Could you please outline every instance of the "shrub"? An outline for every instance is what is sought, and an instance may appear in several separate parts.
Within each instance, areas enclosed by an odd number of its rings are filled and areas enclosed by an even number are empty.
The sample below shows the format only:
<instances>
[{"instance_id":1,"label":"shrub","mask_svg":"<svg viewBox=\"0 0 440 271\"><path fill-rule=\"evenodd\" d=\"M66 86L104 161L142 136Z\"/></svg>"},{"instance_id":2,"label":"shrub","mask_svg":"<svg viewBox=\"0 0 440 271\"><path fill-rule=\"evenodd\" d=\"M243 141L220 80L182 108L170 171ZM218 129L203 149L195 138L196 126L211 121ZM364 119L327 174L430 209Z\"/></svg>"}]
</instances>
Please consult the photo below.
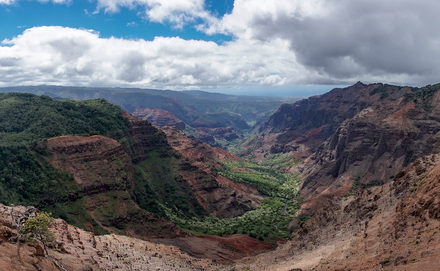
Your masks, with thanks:
<instances>
[{"instance_id":1,"label":"shrub","mask_svg":"<svg viewBox=\"0 0 440 271\"><path fill-rule=\"evenodd\" d=\"M47 255L46 246L54 241L54 237L52 233L49 228L53 223L53 219L50 213L45 212L41 212L34 217L28 218L21 228L19 229L19 233L25 236L26 240L35 241L41 243Z\"/></svg>"}]
</instances>

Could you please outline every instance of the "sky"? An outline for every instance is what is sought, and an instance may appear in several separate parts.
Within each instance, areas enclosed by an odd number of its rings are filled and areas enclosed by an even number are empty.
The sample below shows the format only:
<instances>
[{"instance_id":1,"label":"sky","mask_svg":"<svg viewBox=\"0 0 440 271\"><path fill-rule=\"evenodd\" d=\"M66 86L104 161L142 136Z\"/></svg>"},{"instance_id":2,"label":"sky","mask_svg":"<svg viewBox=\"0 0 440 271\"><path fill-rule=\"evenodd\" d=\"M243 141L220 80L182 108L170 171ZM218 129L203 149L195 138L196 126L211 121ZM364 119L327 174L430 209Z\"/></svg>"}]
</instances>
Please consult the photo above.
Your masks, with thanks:
<instances>
[{"instance_id":1,"label":"sky","mask_svg":"<svg viewBox=\"0 0 440 271\"><path fill-rule=\"evenodd\" d=\"M350 85L360 81L367 83L381 82L393 84L418 86L440 82L440 49L440 0L185 0L0 0L0 86L33 85L115 86L183 90L192 89L244 94L264 95L303 96L321 93L334 87Z\"/></svg>"}]
</instances>

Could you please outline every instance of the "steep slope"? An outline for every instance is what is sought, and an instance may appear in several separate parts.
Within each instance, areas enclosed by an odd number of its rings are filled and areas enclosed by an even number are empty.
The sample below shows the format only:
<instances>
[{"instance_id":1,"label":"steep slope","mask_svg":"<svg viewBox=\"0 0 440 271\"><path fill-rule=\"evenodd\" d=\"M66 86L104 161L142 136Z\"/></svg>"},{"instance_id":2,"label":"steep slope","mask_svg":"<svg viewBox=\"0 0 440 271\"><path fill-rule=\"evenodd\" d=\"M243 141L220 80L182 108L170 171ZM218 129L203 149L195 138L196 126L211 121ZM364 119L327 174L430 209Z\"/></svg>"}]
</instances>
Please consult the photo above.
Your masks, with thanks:
<instances>
[{"instance_id":1,"label":"steep slope","mask_svg":"<svg viewBox=\"0 0 440 271\"><path fill-rule=\"evenodd\" d=\"M382 87L382 90L374 89L367 95L373 97L382 93L390 93L387 97L364 109L353 117L342 122L333 135L329 137L305 163L303 172L304 182L301 194L307 199L321 193L337 194L341 195L347 193L355 182L359 185L375 185L386 183L402 169L417 158L432 153L440 152L440 147L438 143L440 139L440 122L439 115L440 85L418 89L387 87Z\"/></svg>"},{"instance_id":2,"label":"steep slope","mask_svg":"<svg viewBox=\"0 0 440 271\"><path fill-rule=\"evenodd\" d=\"M294 270L298 268L305 270L421 270L435 271L440 269L440 234L438 230L440 226L440 155L436 154L422 157L418 159L403 170L390 182L381 186L377 186L366 188L360 188L350 196L342 197L321 197L319 205L312 206L308 204L308 208L314 208L315 214L302 223L294 222L292 240L280 247L275 251L260 255L253 259L249 259L238 264L236 268L247 268L251 270Z\"/></svg>"},{"instance_id":3,"label":"steep slope","mask_svg":"<svg viewBox=\"0 0 440 271\"><path fill-rule=\"evenodd\" d=\"M93 231L97 233L114 232L143 237L170 237L184 235L177 227L165 220L175 216L181 219L195 219L204 217L212 214L225 217L240 215L249 210L256 208L262 198L256 191L236 194L232 192L233 182L224 178L220 178L215 170L209 171L199 165L193 165L194 160L186 159L169 145L165 134L147 122L125 113L119 108L101 100L77 102L69 101L55 101L47 97L42 97L26 94L0 94L0 113L3 117L0 121L2 180L0 187L1 202L8 203L33 205L49 210L73 224Z\"/></svg>"},{"instance_id":4,"label":"steep slope","mask_svg":"<svg viewBox=\"0 0 440 271\"><path fill-rule=\"evenodd\" d=\"M27 241L20 247L22 263L18 262L16 243L10 241L9 237L16 235L15 224L11 218L12 211L17 215L26 211L28 207L17 206L12 208L0 204L0 270L19 271L43 270L48 271L69 270L73 271L94 270L108 271L113 270L215 270L219 266L207 259L199 259L192 257L175 247L141 240L115 234L98 236L68 224L61 219L57 219L51 229L56 238L54 245L49 247L48 252L52 258L42 256L37 250L39 246ZM54 258L60 267L56 267L53 260Z\"/></svg>"},{"instance_id":5,"label":"steep slope","mask_svg":"<svg viewBox=\"0 0 440 271\"><path fill-rule=\"evenodd\" d=\"M358 84L345 89L336 89L325 95L291 106L292 112L298 113L289 120L280 119L279 129L265 130L264 138L281 139L287 135L287 146L300 146L285 151L291 155L302 155L307 158L307 152L314 151L303 163L292 167L290 171L299 172L303 178L300 194L304 200L300 210L291 224L291 240L274 252L267 253L238 266L254 270L289 270L297 268L319 270L439 270L440 239L437 233L439 225L438 211L440 179L438 174L439 160L440 124L439 113L440 85L428 86L421 88L399 87L379 84L369 85ZM315 110L319 114L332 116L325 121L334 128L326 131L327 127L312 130L323 123L317 119L316 126L310 117ZM315 102L313 107L302 112L303 103ZM342 109L341 113L332 114L332 107ZM333 107L329 103L328 97L336 97ZM310 131L316 132L320 137L310 137ZM267 150L261 149L263 155ZM301 130L303 134L296 135Z\"/></svg>"},{"instance_id":6,"label":"steep slope","mask_svg":"<svg viewBox=\"0 0 440 271\"><path fill-rule=\"evenodd\" d=\"M179 119L171 113L165 110L159 109L155 109L145 108L143 109L138 109L133 112L133 115L148 121L158 126L174 126L180 129L184 130L186 126L184 122L183 121Z\"/></svg>"},{"instance_id":7,"label":"steep slope","mask_svg":"<svg viewBox=\"0 0 440 271\"><path fill-rule=\"evenodd\" d=\"M334 133L341 123L348 119L350 119L363 110L370 106L379 104L383 105L399 99L407 93L411 91L411 88L404 88L380 84L365 85L359 82L350 87L340 89L338 88L319 96L315 96L297 102L293 104L283 104L268 120L260 129L260 136L254 140L249 142L247 146L257 158L261 159L269 153L290 153L294 155L298 158L305 158L317 150L321 143Z\"/></svg>"},{"instance_id":8,"label":"steep slope","mask_svg":"<svg viewBox=\"0 0 440 271\"><path fill-rule=\"evenodd\" d=\"M440 122L438 115L440 109L438 105L440 85L428 86L422 88L402 87L379 84L366 85L359 83L343 89L335 89L323 95L309 98L290 105L283 105L263 126L260 136L248 142L248 152L258 160L263 160L275 153L285 153L297 158L308 159L301 165L291 169L295 172L301 172L304 179L301 195L307 199L321 193L342 194L348 193L354 182L371 185L378 183L385 183L409 163L417 158L438 150L438 133L440 129Z\"/></svg>"},{"instance_id":9,"label":"steep slope","mask_svg":"<svg viewBox=\"0 0 440 271\"><path fill-rule=\"evenodd\" d=\"M54 168L71 174L79 187L79 191L62 198L53 195L51 199L39 204L49 210L53 210L56 215L81 221L87 229L96 232L104 231L120 233L144 238L181 236L185 234L177 227L164 219L141 208L133 201L129 192L134 185L134 172L130 157L116 140L101 136L80 137L76 136L60 136L40 142L40 147L43 143L48 153L46 159ZM85 212L92 220L92 225L83 217L75 217L76 210L71 210L71 206L84 206ZM74 212L69 214L69 209Z\"/></svg>"},{"instance_id":10,"label":"steep slope","mask_svg":"<svg viewBox=\"0 0 440 271\"><path fill-rule=\"evenodd\" d=\"M208 257L220 261L229 261L273 248L270 244L260 242L266 238L274 239L286 236L288 222L293 212L287 218L276 216L284 211L285 197L282 203L263 200L263 194L258 186L260 179L250 183L243 183L243 179L226 177L226 173L234 171L229 166L225 168L222 164L238 158L221 149L212 148L192 138L188 138L176 128L170 128L169 136L146 121L134 117L101 99L77 102L64 100L60 101L28 94L0 94L0 177L0 202L7 204L19 204L32 205L50 212L69 223L97 234L115 233L133 237L175 244L191 255L199 257ZM270 184L273 191L285 189L284 183L293 183L292 179L282 176L280 180L273 177ZM255 221L271 221L272 225L261 225ZM268 212L268 206L278 206L276 210ZM264 173L254 173L259 179ZM288 196L296 197L296 192ZM211 234L222 236L205 236Z\"/></svg>"},{"instance_id":11,"label":"steep slope","mask_svg":"<svg viewBox=\"0 0 440 271\"><path fill-rule=\"evenodd\" d=\"M263 198L255 188L244 184L236 183L223 176L218 173L223 167L217 162L223 162L238 159L237 157L220 148L214 148L202 143L196 139L187 137L182 131L177 128L168 126L161 129L166 133L168 141L172 147L178 151L186 158L187 162L180 168L180 174L187 180L191 180L190 185L198 201L208 212L220 217L233 217L242 215L246 212L257 208ZM194 169L205 173L202 175L197 173Z\"/></svg>"},{"instance_id":12,"label":"steep slope","mask_svg":"<svg viewBox=\"0 0 440 271\"><path fill-rule=\"evenodd\" d=\"M217 113L205 114L196 118L193 122L189 123L193 126L187 124L166 110L158 109L145 108L143 109L136 109L132 114L137 117L148 121L160 127L167 126L174 126L197 138L203 142L214 147L221 147L226 148L235 142L243 139L243 131L249 130L250 128L246 122L238 115L225 113Z\"/></svg>"}]
</instances>

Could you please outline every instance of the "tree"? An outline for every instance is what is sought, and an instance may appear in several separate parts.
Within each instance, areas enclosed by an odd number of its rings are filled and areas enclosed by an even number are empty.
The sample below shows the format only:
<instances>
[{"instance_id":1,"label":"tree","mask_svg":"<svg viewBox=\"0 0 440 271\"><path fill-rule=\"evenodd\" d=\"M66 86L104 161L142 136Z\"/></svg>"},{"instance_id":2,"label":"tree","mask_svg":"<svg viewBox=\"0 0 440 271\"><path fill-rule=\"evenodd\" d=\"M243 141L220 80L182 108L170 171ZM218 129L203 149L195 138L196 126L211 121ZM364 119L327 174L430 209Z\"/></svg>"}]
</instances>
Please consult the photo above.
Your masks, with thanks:
<instances>
[{"instance_id":1,"label":"tree","mask_svg":"<svg viewBox=\"0 0 440 271\"><path fill-rule=\"evenodd\" d=\"M19 228L19 233L25 236L25 239L31 241L35 241L42 244L44 251L46 257L47 251L46 246L51 243L55 240L53 233L51 232L49 228L53 223L53 219L50 213L45 212L41 212L32 217L28 218L23 225Z\"/></svg>"}]
</instances>

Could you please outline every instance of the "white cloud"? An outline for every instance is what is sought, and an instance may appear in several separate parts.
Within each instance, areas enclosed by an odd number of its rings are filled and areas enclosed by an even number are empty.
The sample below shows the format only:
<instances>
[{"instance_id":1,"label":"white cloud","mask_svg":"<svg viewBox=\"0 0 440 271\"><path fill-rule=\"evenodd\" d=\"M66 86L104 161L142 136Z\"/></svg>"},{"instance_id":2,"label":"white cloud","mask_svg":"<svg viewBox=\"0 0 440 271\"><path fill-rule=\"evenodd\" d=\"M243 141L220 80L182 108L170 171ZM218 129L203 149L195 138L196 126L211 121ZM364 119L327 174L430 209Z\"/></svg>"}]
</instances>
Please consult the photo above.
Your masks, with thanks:
<instances>
[{"instance_id":1,"label":"white cloud","mask_svg":"<svg viewBox=\"0 0 440 271\"><path fill-rule=\"evenodd\" d=\"M10 5L15 3L15 0L0 0L0 5Z\"/></svg>"},{"instance_id":2,"label":"white cloud","mask_svg":"<svg viewBox=\"0 0 440 271\"><path fill-rule=\"evenodd\" d=\"M292 58L284 61L296 64L295 73L282 77L279 81L305 83L350 83L360 80L368 82L379 81L400 84L423 84L436 82L440 69L436 62L440 57L440 27L440 18L437 13L440 8L440 1L434 0L315 0L235 0L232 12L221 18L214 17L205 9L203 0L98 0L98 8L111 12L117 12L120 7L129 7L140 6L144 8L149 20L162 23L168 22L179 28L188 23L200 19L203 23L196 25L197 29L210 35L220 33L234 36L236 43L274 44L272 40L283 40L289 44L290 54L284 56ZM264 82L272 82L267 77Z\"/></svg>"},{"instance_id":3,"label":"white cloud","mask_svg":"<svg viewBox=\"0 0 440 271\"><path fill-rule=\"evenodd\" d=\"M71 0L36 0L41 3L46 3L51 2L55 4L69 4L73 1ZM0 5L11 5L17 2L19 0L0 0Z\"/></svg>"},{"instance_id":4,"label":"white cloud","mask_svg":"<svg viewBox=\"0 0 440 271\"><path fill-rule=\"evenodd\" d=\"M67 85L105 85L184 89L240 86L245 85L284 85L296 80L305 80L305 71L296 62L287 42L280 39L274 39L269 42L246 40L240 40L219 45L213 42L181 39L177 37L172 38L156 37L153 41L137 40L128 40L113 38L101 38L98 33L88 30L59 27L34 27L26 30L20 35L10 40L3 41L0 47L0 85L54 84Z\"/></svg>"},{"instance_id":5,"label":"white cloud","mask_svg":"<svg viewBox=\"0 0 440 271\"><path fill-rule=\"evenodd\" d=\"M235 0L233 11L217 21L199 29L209 34L222 33L229 33L240 39L267 41L278 38L289 42L291 50L298 62L305 66L311 75L310 82L314 83L326 78L323 83L342 82L352 82L360 79L368 82L377 81L405 84L419 84L432 83L439 80L440 67L437 62L440 57L440 18L437 13L440 8L440 1L436 0L325 0ZM318 78L314 78L313 73L322 75Z\"/></svg>"},{"instance_id":6,"label":"white cloud","mask_svg":"<svg viewBox=\"0 0 440 271\"><path fill-rule=\"evenodd\" d=\"M69 4L74 0L36 0L41 3L46 3L51 2L55 4Z\"/></svg>"},{"instance_id":7,"label":"white cloud","mask_svg":"<svg viewBox=\"0 0 440 271\"><path fill-rule=\"evenodd\" d=\"M40 27L32 28L0 46L0 84L7 85L49 83L58 84L139 86L161 88L189 88L228 87L244 85L271 85L351 83L360 80L367 82L381 82L401 84L419 84L434 83L439 80L440 67L437 63L440 58L440 17L436 14L440 7L440 0L281 0L235 0L232 13L220 18L213 17L205 8L204 0L97 0L97 10L111 13L118 12L120 8L142 8L150 22L170 23L176 27L195 22L197 28L209 34L222 33L232 35L234 40L220 45L213 42L157 37L152 41L103 38L93 31L59 27Z\"/></svg>"},{"instance_id":8,"label":"white cloud","mask_svg":"<svg viewBox=\"0 0 440 271\"><path fill-rule=\"evenodd\" d=\"M204 7L204 0L97 0L97 10L103 10L109 13L114 13L119 11L121 7L132 8L139 6L145 9L145 13L149 21L161 23L168 22L177 28L181 28L186 24L200 19L207 23L213 21L214 19Z\"/></svg>"},{"instance_id":9,"label":"white cloud","mask_svg":"<svg viewBox=\"0 0 440 271\"><path fill-rule=\"evenodd\" d=\"M137 26L137 23L134 21L130 21L132 22L127 22L126 25L128 27L133 27Z\"/></svg>"}]
</instances>

